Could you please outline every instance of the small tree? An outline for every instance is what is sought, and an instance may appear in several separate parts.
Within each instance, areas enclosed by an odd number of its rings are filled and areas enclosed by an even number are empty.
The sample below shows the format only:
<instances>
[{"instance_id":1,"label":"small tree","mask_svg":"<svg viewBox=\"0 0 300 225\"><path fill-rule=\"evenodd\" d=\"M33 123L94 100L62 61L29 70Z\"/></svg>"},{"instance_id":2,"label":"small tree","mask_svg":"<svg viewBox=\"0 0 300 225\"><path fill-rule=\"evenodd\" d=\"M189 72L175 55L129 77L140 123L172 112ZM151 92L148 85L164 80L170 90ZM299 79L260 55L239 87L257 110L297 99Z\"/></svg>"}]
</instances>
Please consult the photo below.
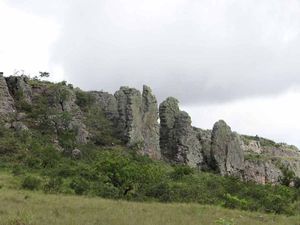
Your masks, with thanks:
<instances>
[{"instance_id":1,"label":"small tree","mask_svg":"<svg viewBox=\"0 0 300 225\"><path fill-rule=\"evenodd\" d=\"M39 74L41 75L38 75L42 78L46 78L50 77L50 73L48 72L41 72L40 70Z\"/></svg>"}]
</instances>

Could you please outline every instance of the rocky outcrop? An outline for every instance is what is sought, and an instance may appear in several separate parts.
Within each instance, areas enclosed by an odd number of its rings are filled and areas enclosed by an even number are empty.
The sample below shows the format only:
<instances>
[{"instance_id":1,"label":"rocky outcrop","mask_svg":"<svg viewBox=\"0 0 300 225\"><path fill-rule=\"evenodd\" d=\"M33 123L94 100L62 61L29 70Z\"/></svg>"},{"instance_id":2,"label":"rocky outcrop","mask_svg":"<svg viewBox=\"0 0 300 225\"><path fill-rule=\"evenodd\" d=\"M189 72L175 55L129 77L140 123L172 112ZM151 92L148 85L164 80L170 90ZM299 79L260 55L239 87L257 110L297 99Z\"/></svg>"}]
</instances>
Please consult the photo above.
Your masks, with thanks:
<instances>
[{"instance_id":1,"label":"rocky outcrop","mask_svg":"<svg viewBox=\"0 0 300 225\"><path fill-rule=\"evenodd\" d=\"M15 112L15 105L14 100L10 94L5 78L3 77L3 73L0 73L0 119L3 121L8 121Z\"/></svg>"},{"instance_id":2,"label":"rocky outcrop","mask_svg":"<svg viewBox=\"0 0 300 225\"><path fill-rule=\"evenodd\" d=\"M169 97L163 102L161 104L159 108L160 116L160 143L162 155L164 159L168 161L173 163L177 163L186 164L190 166L199 168L203 167L203 163L204 161L202 151L202 146L198 137L197 130L194 129L191 124L191 119L189 115L185 112L179 110L178 101L174 98Z\"/></svg>"},{"instance_id":3,"label":"rocky outcrop","mask_svg":"<svg viewBox=\"0 0 300 225\"><path fill-rule=\"evenodd\" d=\"M249 181L253 181L257 183L265 184L269 183L274 184L279 184L284 175L282 170L288 170L294 172L295 176L300 177L300 152L297 148L293 146L289 146L285 144L277 144L269 140L257 137L244 136L244 140L243 145L245 152L245 165L244 180Z\"/></svg>"},{"instance_id":4,"label":"rocky outcrop","mask_svg":"<svg viewBox=\"0 0 300 225\"><path fill-rule=\"evenodd\" d=\"M251 159L245 161L244 180L246 181L250 181L261 184L278 184L280 183L280 179L282 176L282 172L276 165L272 160L268 160L264 161L265 160L259 160Z\"/></svg>"},{"instance_id":5,"label":"rocky outcrop","mask_svg":"<svg viewBox=\"0 0 300 225\"><path fill-rule=\"evenodd\" d=\"M106 92L98 91L91 91L93 92L89 92L94 96L96 104L96 105L100 107L104 113L107 119L108 119L114 123L115 124L116 124L119 116L118 111L118 103L114 95L111 94Z\"/></svg>"},{"instance_id":6,"label":"rocky outcrop","mask_svg":"<svg viewBox=\"0 0 300 225\"><path fill-rule=\"evenodd\" d=\"M118 115L117 122L117 128L119 132L119 135L128 146L135 147L140 150L141 155L142 154L148 155L152 158L156 159L160 158L158 122L158 116L157 101L150 88L144 85L143 90L143 95L139 91L135 89L126 87L121 87L120 90L115 93L115 97L117 102Z\"/></svg>"},{"instance_id":7,"label":"rocky outcrop","mask_svg":"<svg viewBox=\"0 0 300 225\"><path fill-rule=\"evenodd\" d=\"M169 97L164 101L160 104L159 108L160 124L160 144L161 152L163 159L167 160L168 161L181 162L178 158L178 154L174 144L174 134L173 130L175 125L176 119L180 112L178 102L179 104L178 100L172 97Z\"/></svg>"},{"instance_id":8,"label":"rocky outcrop","mask_svg":"<svg viewBox=\"0 0 300 225\"><path fill-rule=\"evenodd\" d=\"M149 86L144 85L143 87L142 98L142 134L144 142L144 154L148 155L155 159L160 159L161 157L159 142L159 129L158 118L159 120L158 104L156 98L152 93L152 91Z\"/></svg>"},{"instance_id":9,"label":"rocky outcrop","mask_svg":"<svg viewBox=\"0 0 300 225\"><path fill-rule=\"evenodd\" d=\"M32 91L31 87L29 83L28 84L29 80L26 76L9 76L11 77L7 77L6 80L9 90L14 99L18 101L24 101L28 103L31 103L32 99Z\"/></svg>"},{"instance_id":10,"label":"rocky outcrop","mask_svg":"<svg viewBox=\"0 0 300 225\"><path fill-rule=\"evenodd\" d=\"M112 145L121 143L118 138L131 147L135 148L140 154L149 156L153 159L162 159L170 163L183 164L203 170L214 171L224 176L234 176L244 180L264 184L279 184L287 170L294 172L295 176L300 177L300 152L296 147L283 144L279 144L257 136L253 137L234 133L224 121L220 121L215 124L212 131L193 127L190 116L185 112L180 110L177 99L170 97L161 103L158 110L157 101L150 88L144 85L142 93L134 88L122 87L114 95L101 91L93 91L86 93L63 82L55 84L36 79L31 81L25 76L12 76L5 78L0 72L0 120L6 128L19 132L38 129L50 136L54 146L60 152L66 151L76 159L81 157L81 152L76 147L89 142L106 145ZM71 144L64 144L65 137ZM102 138L107 138L108 142L101 142ZM157 120L160 119L160 126ZM109 133L108 138L104 137Z\"/></svg>"},{"instance_id":11,"label":"rocky outcrop","mask_svg":"<svg viewBox=\"0 0 300 225\"><path fill-rule=\"evenodd\" d=\"M84 123L84 119L83 114L80 109L78 105L76 103L76 96L74 90L73 90L66 86L62 85L63 86L59 86L53 90L50 91L53 92L52 98L53 104L52 106L54 107L56 112L67 113L71 116L70 120L67 125L67 129L72 130L74 130L76 134L76 139L77 143L82 144L86 144L88 140L89 136L89 134L86 127ZM59 126L62 124L58 124ZM64 121L59 121L62 122Z\"/></svg>"},{"instance_id":12,"label":"rocky outcrop","mask_svg":"<svg viewBox=\"0 0 300 225\"><path fill-rule=\"evenodd\" d=\"M238 134L231 131L231 129L225 122L221 120L216 123L213 128L212 135L212 143L211 150L213 159L215 163L215 167L221 175L229 175L233 176L242 177L244 169L244 153L241 140Z\"/></svg>"}]
</instances>

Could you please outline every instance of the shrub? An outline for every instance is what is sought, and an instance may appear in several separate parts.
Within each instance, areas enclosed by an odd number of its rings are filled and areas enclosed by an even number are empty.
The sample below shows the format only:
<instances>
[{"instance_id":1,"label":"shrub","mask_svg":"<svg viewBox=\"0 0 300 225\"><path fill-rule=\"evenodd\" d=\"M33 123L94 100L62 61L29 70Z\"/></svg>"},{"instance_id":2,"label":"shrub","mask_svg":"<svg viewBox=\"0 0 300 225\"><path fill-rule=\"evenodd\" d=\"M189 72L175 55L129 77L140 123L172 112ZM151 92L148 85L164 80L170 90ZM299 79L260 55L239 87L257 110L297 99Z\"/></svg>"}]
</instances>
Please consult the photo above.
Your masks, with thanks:
<instances>
[{"instance_id":1,"label":"shrub","mask_svg":"<svg viewBox=\"0 0 300 225\"><path fill-rule=\"evenodd\" d=\"M224 195L224 201L223 206L227 208L236 209L236 208L243 209L247 209L248 207L247 201L245 199L241 199L236 196L231 195L228 193Z\"/></svg>"},{"instance_id":2,"label":"shrub","mask_svg":"<svg viewBox=\"0 0 300 225\"><path fill-rule=\"evenodd\" d=\"M25 177L22 182L22 188L30 190L35 190L39 189L39 188L41 184L41 179L38 177L31 175L29 175Z\"/></svg>"},{"instance_id":3,"label":"shrub","mask_svg":"<svg viewBox=\"0 0 300 225\"><path fill-rule=\"evenodd\" d=\"M87 110L87 108L91 106L95 101L95 99L93 95L89 93L81 91L82 90L77 90L76 93L76 102L75 102L81 109L86 110Z\"/></svg>"},{"instance_id":4,"label":"shrub","mask_svg":"<svg viewBox=\"0 0 300 225\"><path fill-rule=\"evenodd\" d=\"M283 185L288 186L294 181L295 177L295 173L289 169L289 168L285 166L281 166L282 176L280 178L280 183Z\"/></svg>"},{"instance_id":5,"label":"shrub","mask_svg":"<svg viewBox=\"0 0 300 225\"><path fill-rule=\"evenodd\" d=\"M185 176L190 175L194 173L194 170L191 168L187 166L183 165L176 165L178 166L174 166L174 171L170 172L172 173L170 174L173 179L178 180L182 179Z\"/></svg>"},{"instance_id":6,"label":"shrub","mask_svg":"<svg viewBox=\"0 0 300 225\"><path fill-rule=\"evenodd\" d=\"M74 190L75 194L81 195L88 192L89 190L89 183L84 179L80 177L77 177L73 178L70 184L70 187Z\"/></svg>"}]
</instances>

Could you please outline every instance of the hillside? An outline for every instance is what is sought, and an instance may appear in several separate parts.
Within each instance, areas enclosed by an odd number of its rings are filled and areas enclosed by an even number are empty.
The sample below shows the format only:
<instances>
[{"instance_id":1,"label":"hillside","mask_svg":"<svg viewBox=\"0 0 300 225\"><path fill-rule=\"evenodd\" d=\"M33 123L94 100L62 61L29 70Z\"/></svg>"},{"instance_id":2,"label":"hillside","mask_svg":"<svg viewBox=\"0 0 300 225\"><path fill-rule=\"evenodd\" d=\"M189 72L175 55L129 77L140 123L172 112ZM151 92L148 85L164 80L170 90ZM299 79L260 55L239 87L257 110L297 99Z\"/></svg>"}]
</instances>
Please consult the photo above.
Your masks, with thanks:
<instances>
[{"instance_id":1,"label":"hillside","mask_svg":"<svg viewBox=\"0 0 300 225\"><path fill-rule=\"evenodd\" d=\"M178 100L170 96L159 105L149 86L144 86L142 92L133 88L122 87L114 94L101 91L83 91L65 82L54 83L24 76L16 76L4 77L0 75L0 180L8 176L16 185L12 189L2 188L3 192L19 194L14 189L23 189L51 194L81 195L111 199L119 199L138 202L191 203L219 206L227 208L278 214L299 215L300 189L300 152L296 147L277 143L264 138L241 135L235 132L223 120L217 121L211 131L191 126L191 117L180 109Z\"/></svg>"}]
</instances>

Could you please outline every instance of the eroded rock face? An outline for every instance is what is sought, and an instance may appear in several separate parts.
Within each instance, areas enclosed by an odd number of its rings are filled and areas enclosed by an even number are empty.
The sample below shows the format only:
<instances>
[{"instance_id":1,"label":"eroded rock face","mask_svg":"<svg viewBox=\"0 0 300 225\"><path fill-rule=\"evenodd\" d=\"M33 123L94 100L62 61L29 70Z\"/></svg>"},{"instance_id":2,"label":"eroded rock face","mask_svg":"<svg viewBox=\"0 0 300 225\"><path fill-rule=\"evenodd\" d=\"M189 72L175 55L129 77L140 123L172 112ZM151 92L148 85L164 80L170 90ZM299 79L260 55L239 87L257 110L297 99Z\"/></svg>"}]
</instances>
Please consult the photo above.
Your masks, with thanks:
<instances>
[{"instance_id":1,"label":"eroded rock face","mask_svg":"<svg viewBox=\"0 0 300 225\"><path fill-rule=\"evenodd\" d=\"M62 85L56 87L53 89L46 89L44 95L49 96L48 100L51 107L54 112L53 119L53 123L55 124L56 130L65 129L74 130L76 134L76 142L80 144L86 144L89 138L89 134L84 123L84 119L83 114L79 107L76 103L76 95L73 89L66 86Z\"/></svg>"},{"instance_id":2,"label":"eroded rock face","mask_svg":"<svg viewBox=\"0 0 300 225\"><path fill-rule=\"evenodd\" d=\"M115 97L117 102L117 112L118 116L117 123L118 130L122 139L130 146L136 147L141 150L141 154L145 154L151 157L156 159L160 158L159 138L158 127L158 116L157 101L150 88L146 86L144 86L142 95L139 91L135 89L126 87L121 87L120 90L115 93Z\"/></svg>"},{"instance_id":3,"label":"eroded rock face","mask_svg":"<svg viewBox=\"0 0 300 225\"><path fill-rule=\"evenodd\" d=\"M261 144L260 138L257 137L255 141L253 140L247 140L244 142L246 158L245 161L245 165L244 180L249 181L253 181L257 183L265 184L269 183L274 184L279 184L281 179L284 174L282 173L282 169L286 169L295 173L295 176L300 177L300 153L298 149L293 146L289 146L285 144L277 144L270 141L266 141L266 139L262 139L262 143L269 143L267 144Z\"/></svg>"},{"instance_id":4,"label":"eroded rock face","mask_svg":"<svg viewBox=\"0 0 300 225\"><path fill-rule=\"evenodd\" d=\"M212 145L211 150L213 159L215 163L215 168L219 171L221 175L230 175L239 177L243 177L242 176L244 169L244 152L242 147L242 143L238 134L231 131L231 128L222 120L217 122L214 126L212 133Z\"/></svg>"},{"instance_id":5,"label":"eroded rock face","mask_svg":"<svg viewBox=\"0 0 300 225\"><path fill-rule=\"evenodd\" d=\"M160 124L160 146L162 155L165 160L170 161L179 161L179 159L176 159L177 152L176 147L174 143L174 134L173 130L175 125L176 119L180 112L178 104L178 100L172 97L169 97L164 101L160 104L159 108Z\"/></svg>"},{"instance_id":6,"label":"eroded rock face","mask_svg":"<svg viewBox=\"0 0 300 225\"><path fill-rule=\"evenodd\" d=\"M10 94L5 78L3 77L3 73L0 73L0 119L4 121L5 121L9 120L13 113L14 114L15 112L15 105L14 100Z\"/></svg>"},{"instance_id":7,"label":"eroded rock face","mask_svg":"<svg viewBox=\"0 0 300 225\"><path fill-rule=\"evenodd\" d=\"M255 160L251 159L253 160L247 160L245 161L244 180L247 181L252 181L256 183L263 184L279 184L280 178L282 174L281 170L270 160L265 161L261 160Z\"/></svg>"},{"instance_id":8,"label":"eroded rock face","mask_svg":"<svg viewBox=\"0 0 300 225\"><path fill-rule=\"evenodd\" d=\"M192 167L202 167L203 161L202 146L198 138L198 134L196 130L191 126L191 119L189 115L185 112L179 110L178 101L174 98L169 97L165 101L161 103L159 110L160 114L160 142L162 155L164 159L170 162L177 163L186 164Z\"/></svg>"},{"instance_id":9,"label":"eroded rock face","mask_svg":"<svg viewBox=\"0 0 300 225\"><path fill-rule=\"evenodd\" d=\"M142 134L144 141L144 150L143 150L145 154L150 156L155 159L160 159L161 157L159 142L159 126L158 121L159 117L158 110L158 106L156 98L152 93L152 91L149 86L143 85L142 102Z\"/></svg>"}]
</instances>

